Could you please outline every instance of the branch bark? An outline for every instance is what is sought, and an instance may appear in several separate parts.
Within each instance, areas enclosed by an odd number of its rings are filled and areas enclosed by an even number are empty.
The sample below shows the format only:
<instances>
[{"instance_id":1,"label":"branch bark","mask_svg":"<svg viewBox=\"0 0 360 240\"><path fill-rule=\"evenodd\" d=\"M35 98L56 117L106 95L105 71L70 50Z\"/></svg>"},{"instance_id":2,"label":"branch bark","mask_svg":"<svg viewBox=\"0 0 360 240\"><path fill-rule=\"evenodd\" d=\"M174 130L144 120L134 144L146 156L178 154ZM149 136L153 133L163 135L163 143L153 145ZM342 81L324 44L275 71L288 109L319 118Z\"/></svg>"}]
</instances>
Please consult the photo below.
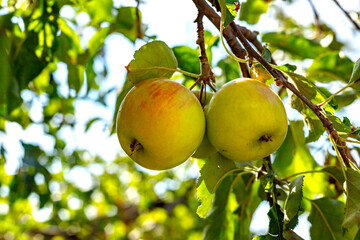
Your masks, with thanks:
<instances>
[{"instance_id":1,"label":"branch bark","mask_svg":"<svg viewBox=\"0 0 360 240\"><path fill-rule=\"evenodd\" d=\"M227 42L230 48L235 55L240 58L245 59L246 53L246 52L241 46L237 40L236 37L229 27L228 27L223 30L223 35ZM220 27L220 19L219 15L215 12L213 8L207 4L204 0L193 0L194 4L196 5L197 9L202 9L202 10L204 14L214 25L219 31ZM249 71L246 63L239 63L243 78L244 77L250 77Z\"/></svg>"},{"instance_id":2,"label":"branch bark","mask_svg":"<svg viewBox=\"0 0 360 240\"><path fill-rule=\"evenodd\" d=\"M341 6L337 0L333 0L333 1L338 7L347 17L353 24L354 25L356 29L360 30L360 25L352 19L349 13Z\"/></svg>"}]
</instances>

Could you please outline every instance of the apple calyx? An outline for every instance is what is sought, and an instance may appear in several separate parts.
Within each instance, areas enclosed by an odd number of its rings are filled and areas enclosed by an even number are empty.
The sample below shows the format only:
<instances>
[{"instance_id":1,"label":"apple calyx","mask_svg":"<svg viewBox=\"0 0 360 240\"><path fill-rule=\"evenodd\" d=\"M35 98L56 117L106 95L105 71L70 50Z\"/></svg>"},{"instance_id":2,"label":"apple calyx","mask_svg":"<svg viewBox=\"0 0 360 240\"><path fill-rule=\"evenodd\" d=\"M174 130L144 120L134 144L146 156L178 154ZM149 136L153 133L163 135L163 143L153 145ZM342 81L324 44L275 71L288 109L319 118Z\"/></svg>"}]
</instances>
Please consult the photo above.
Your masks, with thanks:
<instances>
[{"instance_id":1,"label":"apple calyx","mask_svg":"<svg viewBox=\"0 0 360 240\"><path fill-rule=\"evenodd\" d=\"M137 139L134 139L130 145L131 152L130 156L131 156L138 151L142 149L143 149L143 147L140 142L137 141Z\"/></svg>"},{"instance_id":2,"label":"apple calyx","mask_svg":"<svg viewBox=\"0 0 360 240\"><path fill-rule=\"evenodd\" d=\"M272 137L271 139L272 136L268 135L262 135L259 139L259 141L262 141L267 142L272 141Z\"/></svg>"}]
</instances>

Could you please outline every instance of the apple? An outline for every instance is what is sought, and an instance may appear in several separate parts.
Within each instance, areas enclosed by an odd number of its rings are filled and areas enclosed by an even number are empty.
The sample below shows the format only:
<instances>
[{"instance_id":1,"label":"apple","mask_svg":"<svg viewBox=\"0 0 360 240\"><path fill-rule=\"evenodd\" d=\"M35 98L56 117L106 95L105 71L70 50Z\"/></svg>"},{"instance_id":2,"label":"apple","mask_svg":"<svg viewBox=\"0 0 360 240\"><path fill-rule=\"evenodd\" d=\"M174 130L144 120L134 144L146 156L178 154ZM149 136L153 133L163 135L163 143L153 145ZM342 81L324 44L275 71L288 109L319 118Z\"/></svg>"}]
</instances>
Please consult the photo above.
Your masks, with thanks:
<instances>
[{"instance_id":1,"label":"apple","mask_svg":"<svg viewBox=\"0 0 360 240\"><path fill-rule=\"evenodd\" d=\"M287 131L288 124L285 109L281 100L278 95L262 82L248 78L240 78L224 84L221 89L216 92L210 102L206 116L207 120L207 132L209 140L219 153L228 158L234 161L241 162L248 162L262 159L277 150L284 141Z\"/></svg>"},{"instance_id":2,"label":"apple","mask_svg":"<svg viewBox=\"0 0 360 240\"><path fill-rule=\"evenodd\" d=\"M117 118L117 135L121 146L128 156L141 166L153 170L164 170L172 168L179 165L185 161L193 154L200 144L203 138L205 130L205 117L200 103L193 93L188 89L182 85L174 81L166 79L149 79L136 84L128 93L120 106Z\"/></svg>"},{"instance_id":3,"label":"apple","mask_svg":"<svg viewBox=\"0 0 360 240\"><path fill-rule=\"evenodd\" d=\"M207 158L216 153L216 149L212 146L207 136L206 130L202 141L200 145L192 156L192 157L197 158ZM206 114L208 107L208 105L210 101L214 94L213 92L205 92L204 90L202 97L203 100L205 95L205 100L204 113ZM196 89L194 90L192 90L192 91L199 100L200 102L200 90Z\"/></svg>"}]
</instances>

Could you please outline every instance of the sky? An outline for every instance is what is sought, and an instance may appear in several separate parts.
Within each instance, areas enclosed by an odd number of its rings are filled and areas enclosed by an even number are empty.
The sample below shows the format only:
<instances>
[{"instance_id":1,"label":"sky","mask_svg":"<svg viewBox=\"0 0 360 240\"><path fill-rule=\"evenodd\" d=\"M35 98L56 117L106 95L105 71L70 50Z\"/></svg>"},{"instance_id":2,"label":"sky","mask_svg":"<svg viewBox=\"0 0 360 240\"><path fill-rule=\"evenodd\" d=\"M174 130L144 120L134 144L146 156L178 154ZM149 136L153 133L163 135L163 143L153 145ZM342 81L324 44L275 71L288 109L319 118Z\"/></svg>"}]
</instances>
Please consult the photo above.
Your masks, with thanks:
<instances>
[{"instance_id":1,"label":"sky","mask_svg":"<svg viewBox=\"0 0 360 240\"><path fill-rule=\"evenodd\" d=\"M112 121L113 113L117 92L113 91L106 100L108 107L93 104L88 101L77 101L75 106L77 123L74 131L70 128L64 128L60 134L66 138L68 151L76 148L89 150L91 154L100 155L107 161L113 160L119 153L124 154L118 142L116 135L109 136L109 130L106 124ZM140 7L142 13L143 23L147 24L148 28L146 34L151 35L156 35L158 40L163 41L171 47L185 44L196 49L196 25L194 21L197 15L197 11L191 0L144 0ZM126 74L125 66L132 60L134 52L146 42L138 40L135 45L119 34L113 34L105 40L105 54L108 73L101 90L105 91L113 87L120 88L124 81ZM8 151L6 169L9 173L15 172L20 162L23 152L18 140L26 142L39 144L46 151L52 152L54 140L46 135L39 124L33 124L24 130L15 123L7 123L8 134L0 133L0 139L11 152ZM319 12L320 19L328 24L340 33L339 40L345 43L355 38L357 44L350 42L354 49L345 49L345 54L355 62L360 55L359 51L360 35L352 30L353 26L348 20L335 6L331 0L315 0L314 3ZM286 7L288 15L294 17L300 24L309 24L313 22L314 16L307 0L299 0L289 7L286 2L277 0L277 3L284 8ZM269 207L267 203L263 203L255 213L254 220L251 225L251 230L258 233L266 233L267 229L268 219L266 214ZM258 24L251 26L241 22L247 28L261 32L276 31L278 26L274 19L273 21L274 11L270 10L266 15L262 16ZM85 188L90 188L89 173L83 169L79 168L69 173L69 180L76 182ZM66 80L67 72L65 65L60 63L54 77L61 86L63 93L67 94ZM309 234L310 224L306 221L307 215L300 217L300 222L295 231L306 240L310 239ZM30 112L31 118L41 122L41 106L47 100L40 97L35 102ZM343 0L338 2L346 9L360 9L360 2L356 0ZM96 31L91 28L86 28L80 40L84 46ZM87 133L84 132L86 123L90 118L97 116L104 118L104 122L95 122ZM213 61L217 61L226 55L223 47L214 48ZM115 6L135 6L136 2L132 0L114 0ZM204 28L217 35L219 31L204 17ZM89 21L87 14L79 14L76 19L80 25L86 25ZM61 16L70 17L75 15L70 7L61 10ZM358 99L358 104L342 114L355 113L360 105ZM352 114L352 120L360 126L360 114ZM289 115L289 119L296 119L300 116L294 113ZM198 170L194 169L189 176L196 176ZM43 217L46 213L39 213L39 220ZM176 169L181 172L181 166ZM305 61L305 66L310 63ZM97 64L100 69L101 64Z\"/></svg>"}]
</instances>

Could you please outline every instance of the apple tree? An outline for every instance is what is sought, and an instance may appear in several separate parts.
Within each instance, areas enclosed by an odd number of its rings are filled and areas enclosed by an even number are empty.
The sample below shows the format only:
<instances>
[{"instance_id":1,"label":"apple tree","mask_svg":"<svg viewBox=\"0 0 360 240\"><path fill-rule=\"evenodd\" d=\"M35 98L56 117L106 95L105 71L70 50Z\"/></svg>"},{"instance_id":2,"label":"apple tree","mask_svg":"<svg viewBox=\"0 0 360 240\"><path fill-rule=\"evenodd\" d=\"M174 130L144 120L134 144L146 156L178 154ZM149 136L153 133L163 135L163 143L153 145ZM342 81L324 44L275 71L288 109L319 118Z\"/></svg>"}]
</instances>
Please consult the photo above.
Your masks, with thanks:
<instances>
[{"instance_id":1,"label":"apple tree","mask_svg":"<svg viewBox=\"0 0 360 240\"><path fill-rule=\"evenodd\" d=\"M345 1L329 0L354 38L348 42L340 39L339 33L322 18L323 11L311 0L243 0L192 0L192 7L197 11L194 17L196 49L185 45L172 46L158 37L147 34L147 25L154 24L142 20L142 7L151 2L137 0L130 3L107 0L75 1L0 1L0 239L261 239L304 239L307 235L297 229L300 219L305 217L311 225L308 236L312 239L360 239L360 130L358 98L360 86L360 53L356 46L360 31L359 10L342 7ZM156 148L164 127L170 135L161 144L162 151L156 160L174 155L183 142L173 143L172 134L178 131L186 143L188 133L197 132L203 140L196 140L196 146L185 154L174 169L136 160L133 153L146 148L137 138L129 141L130 152L120 153L110 160L71 139L78 131L89 133L98 126L110 138L123 142L121 123L141 125L152 114L142 115L143 108L128 107L122 118L118 119L129 94L155 78L159 82L177 82L205 114L182 116L181 121L194 121L185 128L169 128L168 120L157 129L159 136L150 131L144 133ZM127 75L113 87L107 86L108 70L106 43L113 36L120 36L137 47L132 60L123 66ZM286 10L300 2L308 2L308 10L315 16L312 24L301 24L286 14ZM267 233L252 232L250 225L257 220L253 213L265 202L268 207ZM257 31L257 24L266 17L278 23L277 31ZM246 81L256 85L254 92L248 89L225 93L226 88ZM78 113L83 105L94 114L84 121ZM157 94L146 91L132 96L132 101L137 102L144 96ZM107 109L111 116L98 115L96 109ZM273 94L276 107L263 101ZM105 140L96 135L92 140L99 146ZM215 61L215 52L221 49L224 54ZM256 139L260 144L250 145L246 139ZM14 136L29 132L32 138ZM147 171L132 160L147 168L162 171ZM173 8L159 11L176 11L177 0ZM16 166L12 171L8 167L11 163ZM152 102L145 98L144 105ZM274 136L280 132L279 140ZM178 25L183 19L176 19ZM85 24L80 21L85 16Z\"/></svg>"}]
</instances>

